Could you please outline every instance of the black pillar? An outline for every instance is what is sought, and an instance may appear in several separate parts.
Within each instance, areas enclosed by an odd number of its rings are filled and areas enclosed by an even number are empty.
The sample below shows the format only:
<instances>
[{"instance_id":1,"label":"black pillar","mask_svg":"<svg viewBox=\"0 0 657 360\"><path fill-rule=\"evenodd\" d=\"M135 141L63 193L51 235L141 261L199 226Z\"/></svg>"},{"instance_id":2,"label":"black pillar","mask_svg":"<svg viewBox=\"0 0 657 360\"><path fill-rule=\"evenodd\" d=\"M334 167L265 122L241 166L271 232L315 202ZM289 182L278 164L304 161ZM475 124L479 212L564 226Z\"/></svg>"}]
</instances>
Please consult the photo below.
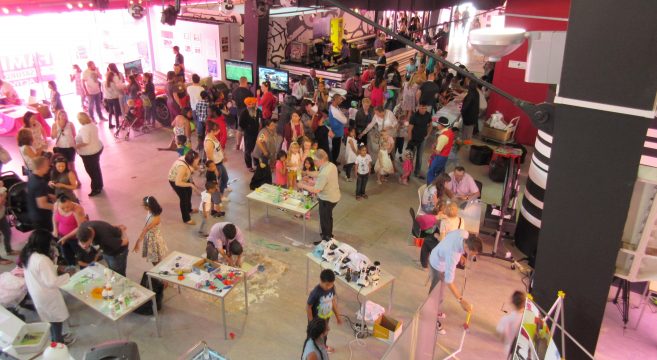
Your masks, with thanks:
<instances>
[{"instance_id":1,"label":"black pillar","mask_svg":"<svg viewBox=\"0 0 657 360\"><path fill-rule=\"evenodd\" d=\"M244 28L244 60L254 64L254 72L257 71L257 66L259 65L266 66L267 60L267 44L269 16L257 17L255 15L255 1L245 1Z\"/></svg>"},{"instance_id":2,"label":"black pillar","mask_svg":"<svg viewBox=\"0 0 657 360\"><path fill-rule=\"evenodd\" d=\"M633 187L637 174L641 152L654 104L657 87L657 39L657 22L653 20L657 11L657 1L576 0L572 2L560 86L556 100L555 123L536 265L534 297L543 308L548 309L556 298L558 289L565 291L565 329L591 352L595 350ZM567 359L587 359L584 354L567 341Z\"/></svg>"}]
</instances>

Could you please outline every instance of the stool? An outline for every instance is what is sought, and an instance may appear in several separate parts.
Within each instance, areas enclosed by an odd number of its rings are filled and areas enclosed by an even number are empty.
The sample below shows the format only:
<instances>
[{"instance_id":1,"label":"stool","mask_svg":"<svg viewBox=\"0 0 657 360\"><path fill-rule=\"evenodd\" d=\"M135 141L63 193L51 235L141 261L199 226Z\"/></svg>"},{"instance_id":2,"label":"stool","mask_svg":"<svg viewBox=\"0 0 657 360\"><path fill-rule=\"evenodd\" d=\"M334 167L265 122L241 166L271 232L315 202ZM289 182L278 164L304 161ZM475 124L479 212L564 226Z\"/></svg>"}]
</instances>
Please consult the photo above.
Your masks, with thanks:
<instances>
[{"instance_id":1,"label":"stool","mask_svg":"<svg viewBox=\"0 0 657 360\"><path fill-rule=\"evenodd\" d=\"M655 306L651 304L649 298L652 296L657 296L657 281L651 281L646 288L644 295L642 298L643 305L640 304L641 308L641 312L638 319L636 324L635 329L638 329L638 327L643 316L646 308L646 306ZM656 311L652 311L653 313Z\"/></svg>"}]
</instances>

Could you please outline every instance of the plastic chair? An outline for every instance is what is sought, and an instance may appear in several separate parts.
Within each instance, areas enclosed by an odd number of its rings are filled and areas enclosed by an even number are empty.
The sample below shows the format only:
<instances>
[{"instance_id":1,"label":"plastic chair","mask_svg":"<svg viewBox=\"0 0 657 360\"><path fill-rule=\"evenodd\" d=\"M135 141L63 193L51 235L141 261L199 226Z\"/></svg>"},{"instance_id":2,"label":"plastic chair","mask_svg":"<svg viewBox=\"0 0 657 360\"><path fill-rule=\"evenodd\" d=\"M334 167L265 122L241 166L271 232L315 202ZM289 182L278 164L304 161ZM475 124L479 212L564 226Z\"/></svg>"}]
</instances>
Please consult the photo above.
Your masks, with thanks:
<instances>
[{"instance_id":1,"label":"plastic chair","mask_svg":"<svg viewBox=\"0 0 657 360\"><path fill-rule=\"evenodd\" d=\"M478 181L479 180L474 180L479 190L479 194L478 199L481 199L483 186L482 182Z\"/></svg>"},{"instance_id":2,"label":"plastic chair","mask_svg":"<svg viewBox=\"0 0 657 360\"><path fill-rule=\"evenodd\" d=\"M424 193L428 186L429 185L423 184L418 189L418 197L419 203L417 211L417 215L422 215L426 213L422 210L422 198Z\"/></svg>"}]
</instances>

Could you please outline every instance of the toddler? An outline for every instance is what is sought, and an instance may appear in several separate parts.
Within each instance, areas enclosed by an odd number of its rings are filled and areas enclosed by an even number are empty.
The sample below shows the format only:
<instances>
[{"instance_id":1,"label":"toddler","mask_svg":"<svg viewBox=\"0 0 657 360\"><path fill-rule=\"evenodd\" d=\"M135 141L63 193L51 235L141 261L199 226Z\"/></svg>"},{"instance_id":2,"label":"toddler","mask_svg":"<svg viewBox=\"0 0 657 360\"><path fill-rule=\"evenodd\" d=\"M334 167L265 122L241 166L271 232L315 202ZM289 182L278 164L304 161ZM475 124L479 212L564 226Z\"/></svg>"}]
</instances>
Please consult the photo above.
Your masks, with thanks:
<instances>
[{"instance_id":1,"label":"toddler","mask_svg":"<svg viewBox=\"0 0 657 360\"><path fill-rule=\"evenodd\" d=\"M218 183L215 181L206 181L205 190L201 194L201 199L199 209L202 218L198 233L200 237L207 237L208 235L205 230L207 220L211 213L212 207L213 209L212 196L213 194L217 193L218 187Z\"/></svg>"},{"instance_id":2,"label":"toddler","mask_svg":"<svg viewBox=\"0 0 657 360\"><path fill-rule=\"evenodd\" d=\"M277 160L275 166L274 185L285 187L287 184L287 177L286 164L287 154L284 150L280 150L277 155Z\"/></svg>"},{"instance_id":3,"label":"toddler","mask_svg":"<svg viewBox=\"0 0 657 360\"><path fill-rule=\"evenodd\" d=\"M504 342L507 354L512 354L513 351L512 346L518 334L522 322L523 312L525 307L526 295L520 291L515 291L512 296L512 303L514 307L511 311L500 320L496 328L498 335Z\"/></svg>"},{"instance_id":4,"label":"toddler","mask_svg":"<svg viewBox=\"0 0 657 360\"><path fill-rule=\"evenodd\" d=\"M187 154L191 149L189 145L187 143L187 137L184 135L177 135L176 138L176 144L177 148L176 150L179 155L179 156L183 156Z\"/></svg>"},{"instance_id":5,"label":"toddler","mask_svg":"<svg viewBox=\"0 0 657 360\"><path fill-rule=\"evenodd\" d=\"M408 185L408 181L413 171L413 152L409 149L407 149L404 153L403 161L402 166L402 173L400 176L400 183L404 185Z\"/></svg>"},{"instance_id":6,"label":"toddler","mask_svg":"<svg viewBox=\"0 0 657 360\"><path fill-rule=\"evenodd\" d=\"M221 177L221 171L212 160L207 160L205 164L206 168L206 185L213 182L218 184ZM225 215L222 206L222 196L221 192L217 191L211 193L212 206L211 213L212 217L221 217Z\"/></svg>"},{"instance_id":7,"label":"toddler","mask_svg":"<svg viewBox=\"0 0 657 360\"><path fill-rule=\"evenodd\" d=\"M355 162L357 174L356 195L356 199L360 200L363 198L367 199L368 197L366 193L366 187L371 169L372 158L367 152L367 145L361 144L358 150L358 154L356 157Z\"/></svg>"},{"instance_id":8,"label":"toddler","mask_svg":"<svg viewBox=\"0 0 657 360\"><path fill-rule=\"evenodd\" d=\"M293 142L290 144L289 153L287 159L287 185L289 189L295 189L296 187L297 180L300 180L301 174L300 170L301 164L301 159L302 155L300 151L300 148L297 142Z\"/></svg>"},{"instance_id":9,"label":"toddler","mask_svg":"<svg viewBox=\"0 0 657 360\"><path fill-rule=\"evenodd\" d=\"M386 175L393 174L394 172L394 165L391 158L390 159L390 154L394 147L394 142L393 138L389 135L386 129L382 129L380 133L380 144L378 156L377 161L375 165L375 171L377 175L377 183L382 185L382 182L387 182Z\"/></svg>"}]
</instances>

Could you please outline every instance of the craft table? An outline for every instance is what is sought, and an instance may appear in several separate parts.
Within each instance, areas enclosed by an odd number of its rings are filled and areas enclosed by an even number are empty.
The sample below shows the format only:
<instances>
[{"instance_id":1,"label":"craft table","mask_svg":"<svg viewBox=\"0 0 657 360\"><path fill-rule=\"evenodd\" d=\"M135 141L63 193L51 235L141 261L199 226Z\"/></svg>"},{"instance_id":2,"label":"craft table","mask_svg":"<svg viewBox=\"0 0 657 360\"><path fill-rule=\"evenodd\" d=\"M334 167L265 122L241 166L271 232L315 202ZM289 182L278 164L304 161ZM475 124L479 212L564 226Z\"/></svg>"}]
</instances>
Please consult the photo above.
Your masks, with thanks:
<instances>
[{"instance_id":1,"label":"craft table","mask_svg":"<svg viewBox=\"0 0 657 360\"><path fill-rule=\"evenodd\" d=\"M433 116L436 120L440 117L446 117L449 121L450 125L453 125L459 121L461 117L461 108L462 104L458 102L453 100L438 110Z\"/></svg>"},{"instance_id":2,"label":"craft table","mask_svg":"<svg viewBox=\"0 0 657 360\"><path fill-rule=\"evenodd\" d=\"M296 191L282 190L283 193L292 194L281 202L275 202L279 189L278 187L270 184L265 184L247 195L248 209L248 217L249 231L251 228L251 201L259 202L266 205L266 216L269 217L269 207L275 207L287 210L302 216L303 225L303 241L306 242L306 215L319 204L316 199L312 199L310 204L307 207L301 199L305 198L300 192Z\"/></svg>"},{"instance_id":3,"label":"craft table","mask_svg":"<svg viewBox=\"0 0 657 360\"><path fill-rule=\"evenodd\" d=\"M199 276L193 272L184 274L184 278L180 279L174 268L191 270L193 264L202 259L202 258L175 251L171 253L157 265L148 271L147 273L149 287L152 289L152 277L156 279L177 285L180 293L180 286L219 298L221 302L222 317L224 330L225 339L228 339L225 308L225 297L229 295L236 287L241 280L244 285L245 299L245 313L248 314L248 293L246 273L241 269L236 268L221 264L221 272L228 271L236 271L241 272L241 276L235 279L233 285L224 287L221 285L214 290L205 287L197 288L195 278Z\"/></svg>"},{"instance_id":4,"label":"craft table","mask_svg":"<svg viewBox=\"0 0 657 360\"><path fill-rule=\"evenodd\" d=\"M362 294L366 301L360 302L361 306L362 321L361 322L363 329L365 321L364 317L365 313L365 306L369 296L370 296L390 283L389 302L387 312L391 313L392 309L395 278L389 273L381 269L378 286L371 285L366 287L361 287L355 282L347 282L344 276L336 276L336 279L348 287L351 291L356 293L357 297ZM319 265L321 269L325 269L330 268L330 264L315 256L312 252L305 253L307 258L306 295L309 291L310 263L313 262Z\"/></svg>"},{"instance_id":5,"label":"craft table","mask_svg":"<svg viewBox=\"0 0 657 360\"><path fill-rule=\"evenodd\" d=\"M120 338L122 337L118 321L128 314L132 312L148 301L155 298L155 293L150 290L143 287L139 284L117 273L112 271L112 287L114 294L114 300L105 300L94 296L93 291L96 288L103 288L105 284L104 271L106 267L97 263L76 273L70 278L69 282L61 286L60 289L69 294L105 317L113 321L115 324ZM115 300L122 295L126 295L130 301L126 301L125 305L117 306ZM157 331L159 336L158 318L156 302L152 301Z\"/></svg>"}]
</instances>

